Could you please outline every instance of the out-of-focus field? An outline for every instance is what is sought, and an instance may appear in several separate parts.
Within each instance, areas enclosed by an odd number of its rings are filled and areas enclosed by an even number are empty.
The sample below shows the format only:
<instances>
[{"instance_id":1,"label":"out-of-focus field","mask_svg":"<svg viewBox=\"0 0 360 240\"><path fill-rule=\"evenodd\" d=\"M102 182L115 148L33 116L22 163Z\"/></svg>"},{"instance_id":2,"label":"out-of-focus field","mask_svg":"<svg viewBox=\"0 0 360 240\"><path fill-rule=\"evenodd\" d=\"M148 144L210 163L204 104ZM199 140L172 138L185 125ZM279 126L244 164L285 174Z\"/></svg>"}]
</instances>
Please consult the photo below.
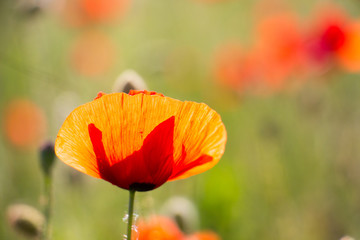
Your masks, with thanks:
<instances>
[{"instance_id":1,"label":"out-of-focus field","mask_svg":"<svg viewBox=\"0 0 360 240\"><path fill-rule=\"evenodd\" d=\"M268 57L269 51L258 48L255 64L240 60L232 70L221 70L222 56L227 59L236 58L237 46L245 53L251 53L255 43L270 49L276 48L276 39L287 39L295 28L291 25L277 38L272 39L272 30L281 29L281 23L266 25L257 33L259 23L264 17L290 12L298 19L300 32L304 34L315 25L318 9L331 4L332 8L341 10L350 22L359 21L360 4L357 0L335 1L275 1L225 0L216 2L195 0L133 0L115 10L116 14L108 19L93 9L84 17L79 9L70 6L64 10L64 3L56 0L39 2L40 7L34 7L35 1L1 0L0 5L0 203L0 240L22 239L10 227L6 217L6 208L12 203L25 203L41 209L42 177L38 161L39 149L45 140L55 140L57 132L65 118L74 108L93 99L99 91L112 92L114 82L123 71L132 69L142 76L149 89L177 99L205 102L221 115L228 133L228 140L224 156L214 168L202 174L183 180L167 183L154 191L137 194L135 209L140 216L163 214L162 205L172 196L184 196L194 202L199 212L199 225L193 226L193 231L212 230L225 240L258 239L275 240L318 240L339 239L346 234L360 240L360 81L357 67L360 59L350 54L360 50L355 48L339 53L330 52L326 62L301 60L300 66L292 68L293 58L286 58L295 51L291 44L279 62ZM57 160L54 172L52 235L54 240L75 239L122 239L126 225L122 219L127 210L128 192L103 181L79 173ZM228 53L221 55L223 45L230 48ZM257 84L248 86L246 82L255 80Z\"/></svg>"}]
</instances>

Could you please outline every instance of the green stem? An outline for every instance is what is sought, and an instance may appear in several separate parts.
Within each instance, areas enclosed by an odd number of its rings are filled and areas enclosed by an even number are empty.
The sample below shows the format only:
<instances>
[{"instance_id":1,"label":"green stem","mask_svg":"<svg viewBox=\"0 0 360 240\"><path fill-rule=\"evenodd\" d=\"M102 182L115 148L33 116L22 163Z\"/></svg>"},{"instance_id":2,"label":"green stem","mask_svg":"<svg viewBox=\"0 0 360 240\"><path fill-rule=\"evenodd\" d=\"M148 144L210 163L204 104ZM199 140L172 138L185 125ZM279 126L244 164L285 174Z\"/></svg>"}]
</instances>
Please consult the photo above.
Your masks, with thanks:
<instances>
[{"instance_id":1,"label":"green stem","mask_svg":"<svg viewBox=\"0 0 360 240\"><path fill-rule=\"evenodd\" d=\"M50 236L51 216L52 196L52 179L50 175L45 175L44 178L44 195L45 199L44 208L44 212L45 220L42 233L41 240L50 240Z\"/></svg>"},{"instance_id":2,"label":"green stem","mask_svg":"<svg viewBox=\"0 0 360 240\"><path fill-rule=\"evenodd\" d=\"M135 190L129 190L129 199L128 216L128 221L127 236L127 240L131 240L132 226L133 216L134 204L135 194Z\"/></svg>"}]
</instances>

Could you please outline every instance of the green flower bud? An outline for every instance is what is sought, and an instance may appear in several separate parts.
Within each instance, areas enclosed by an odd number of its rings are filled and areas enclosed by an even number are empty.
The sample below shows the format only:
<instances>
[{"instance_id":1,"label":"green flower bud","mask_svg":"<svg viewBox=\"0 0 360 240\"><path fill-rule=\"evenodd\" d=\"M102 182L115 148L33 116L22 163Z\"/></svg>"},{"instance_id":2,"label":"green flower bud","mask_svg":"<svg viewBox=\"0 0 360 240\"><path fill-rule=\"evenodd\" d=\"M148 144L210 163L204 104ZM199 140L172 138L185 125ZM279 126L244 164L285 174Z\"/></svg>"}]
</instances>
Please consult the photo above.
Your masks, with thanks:
<instances>
[{"instance_id":1,"label":"green flower bud","mask_svg":"<svg viewBox=\"0 0 360 240\"><path fill-rule=\"evenodd\" d=\"M44 174L49 176L51 173L52 168L54 164L56 156L55 153L54 148L54 144L51 142L47 142L49 143L44 144L40 151L40 161L42 170Z\"/></svg>"}]
</instances>

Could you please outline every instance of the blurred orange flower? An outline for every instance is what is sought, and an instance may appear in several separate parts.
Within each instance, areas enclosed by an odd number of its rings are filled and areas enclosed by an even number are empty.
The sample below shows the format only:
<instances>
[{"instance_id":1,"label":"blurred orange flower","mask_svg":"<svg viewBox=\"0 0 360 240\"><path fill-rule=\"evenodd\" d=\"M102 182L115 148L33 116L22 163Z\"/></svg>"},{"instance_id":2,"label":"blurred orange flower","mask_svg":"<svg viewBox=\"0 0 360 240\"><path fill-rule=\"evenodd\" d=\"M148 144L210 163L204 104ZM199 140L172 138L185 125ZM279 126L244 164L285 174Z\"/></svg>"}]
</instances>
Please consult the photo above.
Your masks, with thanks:
<instances>
[{"instance_id":1,"label":"blurred orange flower","mask_svg":"<svg viewBox=\"0 0 360 240\"><path fill-rule=\"evenodd\" d=\"M184 235L183 234L172 219L166 217L158 216L153 216L147 220L142 220L144 219L139 220L136 227L136 231L133 231L132 240L179 240L183 239Z\"/></svg>"},{"instance_id":2,"label":"blurred orange flower","mask_svg":"<svg viewBox=\"0 0 360 240\"><path fill-rule=\"evenodd\" d=\"M99 31L90 31L84 33L75 41L70 53L71 63L74 69L79 73L85 76L91 77L95 77L105 73L107 71L108 71L113 64L115 60L115 46L111 40L108 36Z\"/></svg>"},{"instance_id":3,"label":"blurred orange flower","mask_svg":"<svg viewBox=\"0 0 360 240\"><path fill-rule=\"evenodd\" d=\"M184 240L221 240L221 238L215 233L211 231L206 231L202 232L199 232L186 237Z\"/></svg>"},{"instance_id":4,"label":"blurred orange flower","mask_svg":"<svg viewBox=\"0 0 360 240\"><path fill-rule=\"evenodd\" d=\"M359 72L360 70L360 21L355 21L352 23L348 25L346 36L346 40L343 45L341 49L340 48L337 55L340 63L343 67L345 69L348 71L353 72Z\"/></svg>"},{"instance_id":5,"label":"blurred orange flower","mask_svg":"<svg viewBox=\"0 0 360 240\"><path fill-rule=\"evenodd\" d=\"M255 51L257 52L262 83L265 89L274 90L280 89L284 87L285 81L297 71L300 63L302 62L302 52L303 40L302 31L297 17L291 12L282 12L264 17L259 19L257 23L255 39L256 39L255 46Z\"/></svg>"},{"instance_id":6,"label":"blurred orange flower","mask_svg":"<svg viewBox=\"0 0 360 240\"><path fill-rule=\"evenodd\" d=\"M66 22L71 25L77 27L88 24L99 23L105 23L114 21L124 15L130 4L130 0L74 0L66 0L64 4L60 10Z\"/></svg>"},{"instance_id":7,"label":"blurred orange flower","mask_svg":"<svg viewBox=\"0 0 360 240\"><path fill-rule=\"evenodd\" d=\"M9 141L16 146L21 147L28 147L33 146L37 144L42 140L45 135L46 131L46 119L44 114L42 110L36 104L29 100L23 99L17 99L10 102L6 108L4 115L4 123L5 133Z\"/></svg>"},{"instance_id":8,"label":"blurred orange flower","mask_svg":"<svg viewBox=\"0 0 360 240\"><path fill-rule=\"evenodd\" d=\"M237 44L228 44L219 48L216 54L215 58L215 62L214 73L218 81L226 86L230 87L236 91L241 93L250 89L254 86L258 74L257 69L257 60L254 55L247 53Z\"/></svg>"},{"instance_id":9,"label":"blurred orange flower","mask_svg":"<svg viewBox=\"0 0 360 240\"><path fill-rule=\"evenodd\" d=\"M207 231L199 232L187 236L183 233L181 231L178 227L176 223L170 218L162 216L153 216L146 220L142 219L138 221L136 228L133 231L132 240L221 240L221 238L215 233L211 231Z\"/></svg>"},{"instance_id":10,"label":"blurred orange flower","mask_svg":"<svg viewBox=\"0 0 360 240\"><path fill-rule=\"evenodd\" d=\"M89 19L93 21L109 20L114 19L120 14L124 11L127 6L129 1L127 0L105 0L107 1L99 0L79 0L80 6L83 8L84 12Z\"/></svg>"},{"instance_id":11,"label":"blurred orange flower","mask_svg":"<svg viewBox=\"0 0 360 240\"><path fill-rule=\"evenodd\" d=\"M103 179L123 189L139 191L146 191L154 189L168 181L185 178L205 171L213 167L217 163L224 152L226 140L226 131L219 115L205 104L192 102L182 102L154 92L140 91L132 91L128 94L118 93L105 95L101 94L93 101L76 108L65 121L58 134L55 145L55 150L58 157L67 164L80 171L94 177Z\"/></svg>"}]
</instances>

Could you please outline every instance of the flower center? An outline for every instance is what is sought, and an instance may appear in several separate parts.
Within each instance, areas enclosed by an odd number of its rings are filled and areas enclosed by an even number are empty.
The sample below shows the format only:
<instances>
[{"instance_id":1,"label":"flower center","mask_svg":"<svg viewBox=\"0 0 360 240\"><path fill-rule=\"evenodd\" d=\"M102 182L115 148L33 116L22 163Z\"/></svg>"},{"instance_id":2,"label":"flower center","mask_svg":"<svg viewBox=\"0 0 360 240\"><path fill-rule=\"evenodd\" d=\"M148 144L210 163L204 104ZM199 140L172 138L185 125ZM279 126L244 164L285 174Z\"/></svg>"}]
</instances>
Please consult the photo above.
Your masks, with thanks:
<instances>
[{"instance_id":1,"label":"flower center","mask_svg":"<svg viewBox=\"0 0 360 240\"><path fill-rule=\"evenodd\" d=\"M156 186L155 184L149 183L140 183L134 182L136 183L132 183L129 187L129 190L133 190L142 192L147 191L153 190Z\"/></svg>"}]
</instances>

